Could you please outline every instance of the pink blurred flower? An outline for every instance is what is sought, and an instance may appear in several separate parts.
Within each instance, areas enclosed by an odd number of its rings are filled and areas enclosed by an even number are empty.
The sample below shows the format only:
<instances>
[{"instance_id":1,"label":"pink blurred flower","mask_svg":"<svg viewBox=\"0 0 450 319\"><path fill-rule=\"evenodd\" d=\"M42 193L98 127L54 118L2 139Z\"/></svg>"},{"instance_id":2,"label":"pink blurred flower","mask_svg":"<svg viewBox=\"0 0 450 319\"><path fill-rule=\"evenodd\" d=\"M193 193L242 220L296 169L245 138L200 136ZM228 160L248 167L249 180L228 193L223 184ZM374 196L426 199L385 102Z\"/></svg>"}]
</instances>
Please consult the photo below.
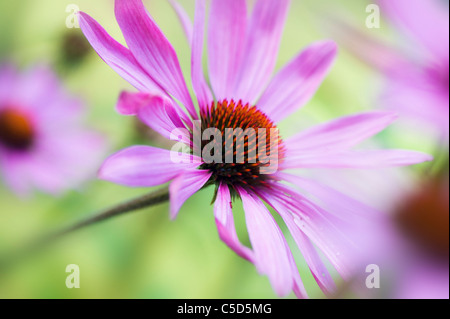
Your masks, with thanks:
<instances>
[{"instance_id":1,"label":"pink blurred flower","mask_svg":"<svg viewBox=\"0 0 450 319\"><path fill-rule=\"evenodd\" d=\"M419 0L415 1L399 0L393 1L379 0L382 10L394 24L412 40L414 51L403 55L406 65L399 65L386 75L389 80L388 89L385 95L386 102L391 106L401 111L406 115L413 116L418 120L425 121L436 127L448 141L449 131L449 13L443 2L438 0Z\"/></svg>"},{"instance_id":2,"label":"pink blurred flower","mask_svg":"<svg viewBox=\"0 0 450 319\"><path fill-rule=\"evenodd\" d=\"M385 90L382 94L380 104L398 113L404 118L419 126L420 132L429 131L436 132L442 140L448 143L449 135L449 15L448 10L443 1L437 0L377 0L381 8L381 16L397 28L396 46L389 44L361 31L342 20L332 24L333 28L331 32L337 33L337 37L356 55L382 73L386 77Z\"/></svg>"},{"instance_id":3,"label":"pink blurred flower","mask_svg":"<svg viewBox=\"0 0 450 319\"><path fill-rule=\"evenodd\" d=\"M306 130L284 141L277 140L279 170L272 174L261 174L259 169L264 168L260 158L252 165L248 159L242 164L204 163L203 159L185 153L183 163L175 163L172 159L175 152L146 146L134 146L118 152L106 160L100 171L100 178L131 187L150 187L170 182L170 214L175 218L184 202L202 188L211 184L216 186L214 213L220 238L240 256L254 263L260 273L267 275L276 293L282 297L293 290L298 297L307 297L292 253L282 232L263 201L267 203L279 213L308 264L315 279L325 293L333 293L335 285L316 248L320 249L344 279L351 277L354 253L358 245L346 231L367 224L374 213L370 208L326 186L286 171L290 169L313 168L372 168L408 165L430 160L430 156L417 152L398 150L377 150L363 151L351 150L357 144L381 131L395 119L395 115L387 112L371 112L347 117ZM210 9L207 52L210 87L204 78L202 61L205 20L205 0L196 1L194 26L181 7L174 3L192 47L192 83L200 111L196 109L188 90L175 51L148 13L140 0L115 0L116 17L129 49L112 39L98 23L85 13L80 13L80 26L91 44L103 60L141 92L135 94L123 92L116 108L123 115L136 115L149 126L170 140L174 131L180 128L188 128L178 137L192 148L193 121L199 119L203 129L210 127L225 128L276 128L275 124L287 117L307 103L312 97L330 68L337 51L334 43L327 41L315 43L304 50L272 78L282 32L290 1L284 0L261 0L256 2L253 12L248 19L246 2L242 0L224 1L213 0ZM232 208L233 194L242 200L252 250L239 241L235 228ZM176 100L186 108L187 113L179 105Z\"/></svg>"},{"instance_id":4,"label":"pink blurred flower","mask_svg":"<svg viewBox=\"0 0 450 319\"><path fill-rule=\"evenodd\" d=\"M13 191L21 196L28 196L33 188L53 194L58 194L65 190L75 187L94 173L104 150L104 141L98 134L84 128L81 123L82 103L76 99L69 97L53 72L46 67L36 67L23 74L19 74L12 65L6 65L0 68L0 174L6 185Z\"/></svg>"},{"instance_id":5,"label":"pink blurred flower","mask_svg":"<svg viewBox=\"0 0 450 319\"><path fill-rule=\"evenodd\" d=\"M416 184L413 190L403 190L403 195L391 207L388 221L378 230L379 234L377 242L371 248L371 257L359 267L364 268L367 263L374 263L379 266L381 280L380 289L366 289L365 284L366 280L365 276L355 278L354 282L358 284L358 291L366 297L377 298L402 299L449 299L449 190L448 175L441 173L434 177L426 178ZM401 185L397 184L401 190Z\"/></svg>"},{"instance_id":6,"label":"pink blurred flower","mask_svg":"<svg viewBox=\"0 0 450 319\"><path fill-rule=\"evenodd\" d=\"M392 246L398 248L390 251L389 261L396 261L398 270L395 276L392 294L395 298L410 299L449 299L449 189L448 176L440 176L424 182L413 192L407 196L394 212L395 225L398 244Z\"/></svg>"}]
</instances>

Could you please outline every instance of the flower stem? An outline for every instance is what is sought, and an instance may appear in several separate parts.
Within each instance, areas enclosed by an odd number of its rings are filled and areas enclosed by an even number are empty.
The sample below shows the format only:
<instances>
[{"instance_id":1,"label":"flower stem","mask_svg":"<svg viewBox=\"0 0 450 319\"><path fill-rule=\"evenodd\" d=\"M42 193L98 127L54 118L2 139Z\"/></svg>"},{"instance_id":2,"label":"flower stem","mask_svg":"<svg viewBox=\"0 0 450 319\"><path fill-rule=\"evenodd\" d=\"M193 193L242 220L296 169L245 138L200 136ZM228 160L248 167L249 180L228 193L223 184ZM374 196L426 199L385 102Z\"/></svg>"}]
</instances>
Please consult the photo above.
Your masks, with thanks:
<instances>
[{"instance_id":1,"label":"flower stem","mask_svg":"<svg viewBox=\"0 0 450 319\"><path fill-rule=\"evenodd\" d=\"M169 200L168 188L164 188L122 203L93 215L93 216L55 232L43 236L36 239L22 249L8 255L0 256L0 271L7 269L16 263L39 252L58 240L76 231L91 225L122 215L165 202Z\"/></svg>"}]
</instances>

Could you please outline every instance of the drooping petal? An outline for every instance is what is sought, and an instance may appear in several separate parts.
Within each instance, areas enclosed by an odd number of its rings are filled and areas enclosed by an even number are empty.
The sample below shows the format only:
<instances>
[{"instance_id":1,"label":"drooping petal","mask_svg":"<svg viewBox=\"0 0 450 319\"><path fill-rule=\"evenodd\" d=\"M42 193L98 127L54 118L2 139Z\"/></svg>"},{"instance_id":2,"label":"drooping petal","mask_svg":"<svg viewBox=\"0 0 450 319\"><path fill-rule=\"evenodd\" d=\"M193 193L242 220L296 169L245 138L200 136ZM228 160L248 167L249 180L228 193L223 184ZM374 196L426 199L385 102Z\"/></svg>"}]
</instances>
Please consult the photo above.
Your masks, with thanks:
<instances>
[{"instance_id":1,"label":"drooping petal","mask_svg":"<svg viewBox=\"0 0 450 319\"><path fill-rule=\"evenodd\" d=\"M277 74L268 87L261 98L258 103L258 107L271 118L274 122L278 122L294 112L307 103L313 96L327 74L336 56L337 48L334 42L330 41L324 41L312 45L307 48Z\"/></svg>"},{"instance_id":2,"label":"drooping petal","mask_svg":"<svg viewBox=\"0 0 450 319\"><path fill-rule=\"evenodd\" d=\"M274 289L279 296L285 296L293 289L293 278L292 269L283 234L268 210L262 202L258 198L242 189L237 189L242 200L245 213L248 232L255 256L255 265L260 273L267 275Z\"/></svg>"},{"instance_id":3,"label":"drooping petal","mask_svg":"<svg viewBox=\"0 0 450 319\"><path fill-rule=\"evenodd\" d=\"M198 117L184 79L178 59L175 50L147 12L141 0L115 0L115 7L116 18L122 31L126 41L133 55L139 63L147 72L157 84L185 106L192 118L197 119Z\"/></svg>"},{"instance_id":4,"label":"drooping petal","mask_svg":"<svg viewBox=\"0 0 450 319\"><path fill-rule=\"evenodd\" d=\"M183 110L177 110L170 99L157 96L153 96L146 104L139 108L137 114L139 119L144 123L160 134L168 139L172 139L173 134L181 134L181 136L177 136L177 141L185 143L186 145L190 145L191 141L190 135L183 122L179 114Z\"/></svg>"},{"instance_id":5,"label":"drooping petal","mask_svg":"<svg viewBox=\"0 0 450 319\"><path fill-rule=\"evenodd\" d=\"M382 12L389 16L391 20L402 28L408 34L414 37L419 43L423 45L428 52L439 58L446 58L448 62L449 50L449 19L448 8L445 7L444 3L437 0L414 0L416 1L400 0L393 1L387 0L378 0L381 6Z\"/></svg>"},{"instance_id":6,"label":"drooping petal","mask_svg":"<svg viewBox=\"0 0 450 319\"><path fill-rule=\"evenodd\" d=\"M326 294L331 294L336 290L336 286L328 270L319 256L318 253L311 242L294 221L294 217L289 210L289 208L284 205L282 200L277 197L272 195L266 191L260 190L258 192L266 202L280 214L287 226L313 275L320 287Z\"/></svg>"},{"instance_id":7,"label":"drooping petal","mask_svg":"<svg viewBox=\"0 0 450 319\"><path fill-rule=\"evenodd\" d=\"M373 256L369 253L380 246L380 236L385 240L386 232L386 227L389 223L385 215L374 209L337 191L309 180L305 181L295 176L288 179L284 173L281 177L292 184L290 188L284 187L284 191L291 197L288 201L293 201L294 222L325 254L344 279L348 279L355 270L355 265L368 261Z\"/></svg>"},{"instance_id":8,"label":"drooping petal","mask_svg":"<svg viewBox=\"0 0 450 319\"><path fill-rule=\"evenodd\" d=\"M354 265L359 263L357 258L360 247L355 243L355 236L352 236L351 228L339 228L334 220L330 221L329 214L303 196L301 193L287 186L278 185L271 193L271 203L274 203L273 199L276 199L283 204L280 210L287 208L292 215L295 224L324 254L341 276L346 280L351 278ZM332 287L328 277L327 283L321 282L329 288L328 289ZM323 272L326 269L320 267ZM317 263L315 267L319 267ZM313 259L317 262L319 260Z\"/></svg>"},{"instance_id":9,"label":"drooping petal","mask_svg":"<svg viewBox=\"0 0 450 319\"><path fill-rule=\"evenodd\" d=\"M233 215L232 208L232 204L229 190L227 185L221 184L219 187L216 200L214 206L214 212L216 223L221 240L223 241L234 251L241 257L253 263L254 261L254 256L253 251L249 248L245 246L240 242L236 232Z\"/></svg>"},{"instance_id":10,"label":"drooping petal","mask_svg":"<svg viewBox=\"0 0 450 319\"><path fill-rule=\"evenodd\" d=\"M378 133L384 129L398 117L395 113L387 112L368 112L345 117L320 125L311 128L303 131L289 138L285 141L289 154L297 154L307 152L311 152L326 153L347 150L368 138Z\"/></svg>"},{"instance_id":11,"label":"drooping petal","mask_svg":"<svg viewBox=\"0 0 450 319\"><path fill-rule=\"evenodd\" d=\"M198 100L200 110L204 109L214 100L210 89L205 79L203 69L203 54L205 22L205 0L196 0L196 9L195 22L192 40L192 55L191 68L192 84Z\"/></svg>"},{"instance_id":12,"label":"drooping petal","mask_svg":"<svg viewBox=\"0 0 450 319\"><path fill-rule=\"evenodd\" d=\"M131 52L111 37L95 20L85 13L79 12L79 18L80 28L94 49L103 60L121 76L138 90L144 92L149 92L166 95L161 88L155 83L144 69L138 63Z\"/></svg>"},{"instance_id":13,"label":"drooping petal","mask_svg":"<svg viewBox=\"0 0 450 319\"><path fill-rule=\"evenodd\" d=\"M286 253L287 253L293 277L293 285L292 289L297 298L303 299L307 299L308 295L304 286L303 282L299 273L298 267L289 246L286 241L285 239L284 241L285 247Z\"/></svg>"},{"instance_id":14,"label":"drooping petal","mask_svg":"<svg viewBox=\"0 0 450 319\"><path fill-rule=\"evenodd\" d=\"M326 294L331 295L336 291L336 287L334 282L328 270L324 264L315 248L307 236L303 234L295 224L292 217L286 217L285 222L288 226L289 231L293 234L294 239L298 247L303 247L300 250L306 261L315 279L322 291ZM296 294L299 298L306 295L304 288L302 290L302 285L297 284L297 290Z\"/></svg>"},{"instance_id":15,"label":"drooping petal","mask_svg":"<svg viewBox=\"0 0 450 319\"><path fill-rule=\"evenodd\" d=\"M318 211L310 210L308 215L298 216L294 217L294 222L311 240L324 254L342 277L345 280L349 280L353 274L354 266L358 263L356 259L352 259L357 255L356 248L333 224L322 215L310 217ZM310 222L307 217L312 218Z\"/></svg>"},{"instance_id":16,"label":"drooping petal","mask_svg":"<svg viewBox=\"0 0 450 319\"><path fill-rule=\"evenodd\" d=\"M167 97L163 97L149 94L144 92L132 93L124 91L120 96L116 108L121 115L137 115L140 120L157 132L168 139L171 139L171 134L178 130L178 132L183 133L180 141L184 142L186 144L190 144L190 137L183 122L190 124L191 120L183 110L178 107L174 102Z\"/></svg>"},{"instance_id":17,"label":"drooping petal","mask_svg":"<svg viewBox=\"0 0 450 319\"><path fill-rule=\"evenodd\" d=\"M347 151L329 154L313 153L308 153L287 157L283 163L283 169L294 168L363 168L370 169L391 167L411 165L433 160L433 157L427 154L415 151L399 150L372 150L368 151Z\"/></svg>"},{"instance_id":18,"label":"drooping petal","mask_svg":"<svg viewBox=\"0 0 450 319\"><path fill-rule=\"evenodd\" d=\"M241 99L246 102L253 103L257 100L268 83L273 72L277 58L282 34L290 3L290 0L257 0L249 24L246 41L243 52L245 52L239 73L238 81L235 88L235 95L236 99Z\"/></svg>"},{"instance_id":19,"label":"drooping petal","mask_svg":"<svg viewBox=\"0 0 450 319\"><path fill-rule=\"evenodd\" d=\"M117 102L116 109L119 114L124 115L137 115L139 109L143 106L149 103L153 95L149 94L145 92L138 92L138 93L123 91L120 95Z\"/></svg>"},{"instance_id":20,"label":"drooping petal","mask_svg":"<svg viewBox=\"0 0 450 319\"><path fill-rule=\"evenodd\" d=\"M175 219L177 216L180 209L187 199L189 198L203 187L208 181L211 177L212 173L206 170L188 170L179 176L171 183L169 188L170 194L170 215L171 219Z\"/></svg>"},{"instance_id":21,"label":"drooping petal","mask_svg":"<svg viewBox=\"0 0 450 319\"><path fill-rule=\"evenodd\" d=\"M179 154L173 155L171 151L147 146L134 146L123 150L109 157L103 164L99 172L99 178L115 183L131 187L148 187L155 186L166 183L185 171L197 167L200 163L193 157L186 154L178 161L173 158L180 158Z\"/></svg>"},{"instance_id":22,"label":"drooping petal","mask_svg":"<svg viewBox=\"0 0 450 319\"><path fill-rule=\"evenodd\" d=\"M314 202L333 215L337 218L349 222L363 219L367 221L382 213L332 188L317 182L313 180L290 174L280 173L277 176L282 180L286 181L294 185L298 188L309 194L310 198L314 198Z\"/></svg>"},{"instance_id":23,"label":"drooping petal","mask_svg":"<svg viewBox=\"0 0 450 319\"><path fill-rule=\"evenodd\" d=\"M233 94L239 69L244 52L247 54L243 49L245 42L247 19L246 1L236 0L229 0L225 1L219 0L212 0L209 21L208 48L208 64L211 83L213 89L217 100L236 98Z\"/></svg>"}]
</instances>

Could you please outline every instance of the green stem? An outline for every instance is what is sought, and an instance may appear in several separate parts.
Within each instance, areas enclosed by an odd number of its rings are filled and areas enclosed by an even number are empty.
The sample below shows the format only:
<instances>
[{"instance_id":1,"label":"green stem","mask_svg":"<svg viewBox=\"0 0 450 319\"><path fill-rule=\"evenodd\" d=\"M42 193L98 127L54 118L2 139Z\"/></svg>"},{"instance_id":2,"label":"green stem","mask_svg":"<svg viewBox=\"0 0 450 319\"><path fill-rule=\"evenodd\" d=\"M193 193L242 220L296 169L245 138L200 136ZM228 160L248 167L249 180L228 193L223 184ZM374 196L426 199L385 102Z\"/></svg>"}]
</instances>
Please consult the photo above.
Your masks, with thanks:
<instances>
[{"instance_id":1,"label":"green stem","mask_svg":"<svg viewBox=\"0 0 450 319\"><path fill-rule=\"evenodd\" d=\"M28 257L37 253L44 249L57 240L85 227L122 215L165 202L169 200L169 196L168 189L166 188L139 197L125 202L105 210L79 222L55 232L46 235L35 240L20 250L5 256L0 256L0 271L8 268L27 257Z\"/></svg>"}]
</instances>

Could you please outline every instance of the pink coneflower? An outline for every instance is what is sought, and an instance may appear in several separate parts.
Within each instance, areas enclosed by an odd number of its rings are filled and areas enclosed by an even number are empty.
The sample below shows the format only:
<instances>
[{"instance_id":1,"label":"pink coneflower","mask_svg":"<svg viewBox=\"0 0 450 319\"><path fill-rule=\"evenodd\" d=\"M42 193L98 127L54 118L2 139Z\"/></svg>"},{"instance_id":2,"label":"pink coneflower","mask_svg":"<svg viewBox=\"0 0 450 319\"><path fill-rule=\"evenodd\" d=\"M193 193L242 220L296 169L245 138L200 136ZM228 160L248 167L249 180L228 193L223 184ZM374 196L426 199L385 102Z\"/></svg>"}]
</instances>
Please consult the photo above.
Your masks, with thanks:
<instances>
[{"instance_id":1,"label":"pink coneflower","mask_svg":"<svg viewBox=\"0 0 450 319\"><path fill-rule=\"evenodd\" d=\"M103 152L103 139L97 134L84 128L81 123L82 104L77 100L67 95L54 73L45 67L37 67L23 74L18 74L14 67L9 64L0 68L0 174L7 186L20 196L27 196L34 187L47 193L57 194L63 191L76 186L94 172L99 159Z\"/></svg>"},{"instance_id":2,"label":"pink coneflower","mask_svg":"<svg viewBox=\"0 0 450 319\"><path fill-rule=\"evenodd\" d=\"M181 156L182 161L174 162L178 152L146 146L134 146L121 151L107 159L100 171L100 178L131 187L150 187L170 182L170 215L175 218L184 202L203 187L213 184L216 188L214 213L220 238L240 256L254 263L260 273L267 275L277 295L284 296L293 291L299 298L306 295L293 255L282 232L264 202L268 204L280 214L323 291L329 293L334 291L335 285L316 248L322 251L331 263L344 278L349 278L351 271L351 254L354 244L344 233L344 229L362 219L371 209L325 186L285 171L291 169L326 167L371 168L412 164L430 160L429 156L421 153L399 150L355 151L352 147L382 130L396 118L392 113L376 112L354 115L312 128L285 140L261 136L258 129L275 129L277 123L303 106L313 95L327 73L336 55L336 44L328 41L315 43L302 52L272 78L281 36L290 1L284 0L261 0L256 2L252 13L248 19L246 0L223 1L212 0L209 16L208 47L208 65L211 87L206 83L202 69L202 60L205 18L205 0L197 1L193 26L180 6L175 5L192 47L192 82L199 110L195 106L188 91L175 51L148 13L140 0L115 0L116 17L129 49L112 39L98 23L85 13L80 13L80 26L91 44L103 60L141 92L135 94L123 93L119 99L118 110L123 115L136 115L144 122L165 137L183 141L195 153L195 121L199 119L201 131L215 127L225 136L227 128L253 129L258 132L258 145L251 144L251 138L240 135L232 139L234 148L245 146L245 163L221 161L212 163L191 154ZM238 238L234 225L232 202L233 197L241 198L244 207L248 232L252 248L244 246ZM266 149L269 159L276 153L279 166L275 173L262 174L267 164L260 155L252 156L251 149L256 147ZM228 150L224 145L220 145L224 160ZM186 108L186 112L176 101Z\"/></svg>"}]
</instances>

